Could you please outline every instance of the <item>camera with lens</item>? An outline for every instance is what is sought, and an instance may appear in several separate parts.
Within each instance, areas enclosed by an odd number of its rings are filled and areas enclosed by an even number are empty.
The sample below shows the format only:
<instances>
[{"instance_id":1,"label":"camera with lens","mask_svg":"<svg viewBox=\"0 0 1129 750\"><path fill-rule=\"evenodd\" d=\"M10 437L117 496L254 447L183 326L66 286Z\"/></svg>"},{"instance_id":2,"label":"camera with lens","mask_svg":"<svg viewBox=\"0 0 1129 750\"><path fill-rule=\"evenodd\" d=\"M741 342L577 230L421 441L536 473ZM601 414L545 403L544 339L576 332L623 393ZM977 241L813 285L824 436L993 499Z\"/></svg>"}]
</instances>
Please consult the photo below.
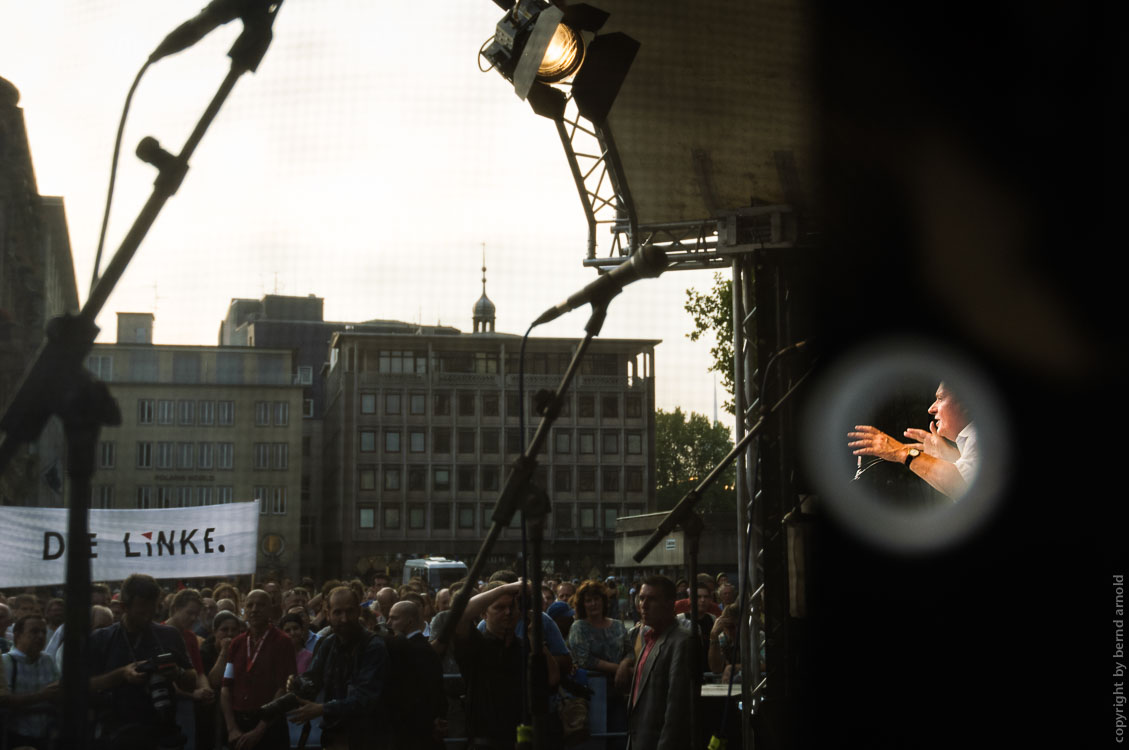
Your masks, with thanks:
<instances>
[{"instance_id":1,"label":"camera with lens","mask_svg":"<svg viewBox=\"0 0 1129 750\"><path fill-rule=\"evenodd\" d=\"M173 721L175 717L175 692L173 684L180 672L180 668L171 652L163 652L137 665L137 671L148 675L147 689L151 703L161 721Z\"/></svg>"},{"instance_id":2,"label":"camera with lens","mask_svg":"<svg viewBox=\"0 0 1129 750\"><path fill-rule=\"evenodd\" d=\"M301 676L296 676L297 685L295 690L286 693L260 707L259 712L260 719L268 723L272 722L279 717L296 709L300 706L302 700L312 700L317 697L318 690L317 685L311 680Z\"/></svg>"}]
</instances>

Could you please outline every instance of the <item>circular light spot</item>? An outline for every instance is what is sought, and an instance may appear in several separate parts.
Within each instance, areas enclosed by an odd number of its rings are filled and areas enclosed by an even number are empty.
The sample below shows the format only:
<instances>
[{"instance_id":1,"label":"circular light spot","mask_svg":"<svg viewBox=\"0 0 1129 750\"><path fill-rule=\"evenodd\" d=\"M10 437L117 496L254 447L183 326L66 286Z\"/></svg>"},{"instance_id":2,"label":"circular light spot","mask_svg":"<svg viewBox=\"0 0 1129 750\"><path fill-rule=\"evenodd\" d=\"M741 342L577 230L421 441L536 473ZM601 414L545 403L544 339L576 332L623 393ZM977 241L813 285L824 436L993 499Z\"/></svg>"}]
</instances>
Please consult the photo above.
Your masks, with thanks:
<instances>
[{"instance_id":1,"label":"circular light spot","mask_svg":"<svg viewBox=\"0 0 1129 750\"><path fill-rule=\"evenodd\" d=\"M1004 491L1009 464L1008 431L1002 405L987 377L973 364L946 347L918 340L894 340L856 350L833 365L816 384L803 416L802 441L806 467L823 500L823 505L835 521L869 543L900 553L932 552L966 539L990 517ZM958 441L966 447L962 462L954 462L959 453L951 453L947 460L967 478L964 491L944 495L927 487L926 482L902 464L870 456L854 456L848 436L859 425L873 425L898 442L907 445L915 441L902 432L909 427L929 432L933 415L928 412L941 384L971 422ZM907 404L916 404L907 424L873 424L877 415L896 413ZM939 430L955 439L950 425Z\"/></svg>"}]
</instances>

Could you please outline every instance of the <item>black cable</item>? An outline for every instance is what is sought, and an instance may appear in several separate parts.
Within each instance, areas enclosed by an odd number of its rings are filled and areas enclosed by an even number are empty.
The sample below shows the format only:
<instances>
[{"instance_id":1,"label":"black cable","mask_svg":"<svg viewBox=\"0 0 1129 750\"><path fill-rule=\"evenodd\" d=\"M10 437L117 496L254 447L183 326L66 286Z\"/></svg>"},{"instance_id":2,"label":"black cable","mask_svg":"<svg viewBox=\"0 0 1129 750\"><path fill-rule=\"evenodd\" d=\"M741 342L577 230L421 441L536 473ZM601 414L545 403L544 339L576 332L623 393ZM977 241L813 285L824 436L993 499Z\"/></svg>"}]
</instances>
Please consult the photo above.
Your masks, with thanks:
<instances>
[{"instance_id":1,"label":"black cable","mask_svg":"<svg viewBox=\"0 0 1129 750\"><path fill-rule=\"evenodd\" d=\"M111 207L116 178L116 173L125 124L132 99L142 77L152 62L147 60L138 72L127 94L119 123L112 160L110 177L100 234L92 273L91 292L95 287L99 278L100 259L102 255Z\"/></svg>"}]
</instances>

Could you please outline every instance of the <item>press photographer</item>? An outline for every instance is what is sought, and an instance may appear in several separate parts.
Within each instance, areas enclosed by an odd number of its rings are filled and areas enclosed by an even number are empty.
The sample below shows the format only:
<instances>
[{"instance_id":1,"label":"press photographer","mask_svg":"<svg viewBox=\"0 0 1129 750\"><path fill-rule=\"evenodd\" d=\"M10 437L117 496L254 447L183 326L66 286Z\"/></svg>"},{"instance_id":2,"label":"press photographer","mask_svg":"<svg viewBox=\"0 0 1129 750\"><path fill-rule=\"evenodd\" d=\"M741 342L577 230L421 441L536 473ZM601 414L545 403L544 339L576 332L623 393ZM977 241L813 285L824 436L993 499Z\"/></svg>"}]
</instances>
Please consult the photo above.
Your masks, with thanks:
<instances>
[{"instance_id":1,"label":"press photographer","mask_svg":"<svg viewBox=\"0 0 1129 750\"><path fill-rule=\"evenodd\" d=\"M190 664L181 634L174 628L153 622L161 592L156 580L145 574L132 574L122 583L121 598L124 610L121 622L94 632L90 637L88 659L91 677L90 686L97 717L100 746L113 749L168 747L182 747L184 738L175 720L175 684L190 692L195 688L196 675Z\"/></svg>"}]
</instances>

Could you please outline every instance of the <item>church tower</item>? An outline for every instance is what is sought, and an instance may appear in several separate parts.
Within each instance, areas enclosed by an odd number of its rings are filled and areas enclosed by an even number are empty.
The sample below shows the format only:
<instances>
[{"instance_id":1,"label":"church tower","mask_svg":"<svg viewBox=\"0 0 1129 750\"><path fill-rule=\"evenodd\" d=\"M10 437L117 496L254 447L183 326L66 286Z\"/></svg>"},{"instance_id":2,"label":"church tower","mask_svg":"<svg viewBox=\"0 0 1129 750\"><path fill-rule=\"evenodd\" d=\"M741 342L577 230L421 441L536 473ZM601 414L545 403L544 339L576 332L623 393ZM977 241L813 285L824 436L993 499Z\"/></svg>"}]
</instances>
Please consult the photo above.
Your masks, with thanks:
<instances>
[{"instance_id":1,"label":"church tower","mask_svg":"<svg viewBox=\"0 0 1129 750\"><path fill-rule=\"evenodd\" d=\"M493 333L495 329L495 323L496 307L486 294L486 281L485 246L483 242L482 289L482 295L474 305L473 314L473 333Z\"/></svg>"}]
</instances>

